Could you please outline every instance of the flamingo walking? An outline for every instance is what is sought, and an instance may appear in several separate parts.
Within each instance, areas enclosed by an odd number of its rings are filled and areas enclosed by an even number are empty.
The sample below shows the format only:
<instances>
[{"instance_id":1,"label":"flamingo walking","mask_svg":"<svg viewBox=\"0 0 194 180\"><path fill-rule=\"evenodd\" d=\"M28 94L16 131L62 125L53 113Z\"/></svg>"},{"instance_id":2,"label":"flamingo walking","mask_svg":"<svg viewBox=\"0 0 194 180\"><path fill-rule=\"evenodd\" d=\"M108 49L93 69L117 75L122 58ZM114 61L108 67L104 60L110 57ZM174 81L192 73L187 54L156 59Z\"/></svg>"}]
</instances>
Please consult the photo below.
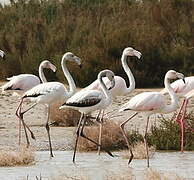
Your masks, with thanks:
<instances>
[{"instance_id":1,"label":"flamingo walking","mask_svg":"<svg viewBox=\"0 0 194 180\"><path fill-rule=\"evenodd\" d=\"M170 85L170 80L179 78L184 80L184 75L173 70L169 70L166 74L164 80L164 84L171 98L171 103L167 104L165 100L165 96L160 92L144 92L137 95L132 98L125 104L120 108L120 111L129 111L127 110L135 111L135 114L134 114L128 119L122 123L121 123L120 127L128 147L130 152L130 157L128 163L128 164L132 161L133 157L133 154L128 140L126 134L124 130L124 127L128 121L135 117L139 112L146 112L147 117L146 130L145 128L144 141L146 150L147 160L147 167L149 167L149 158L147 140L147 132L148 128L149 118L152 114L159 113L166 114L175 111L178 107L178 100L175 93Z\"/></svg>"},{"instance_id":2,"label":"flamingo walking","mask_svg":"<svg viewBox=\"0 0 194 180\"><path fill-rule=\"evenodd\" d=\"M0 55L4 60L5 56L5 52L2 50L0 50Z\"/></svg>"},{"instance_id":3,"label":"flamingo walking","mask_svg":"<svg viewBox=\"0 0 194 180\"><path fill-rule=\"evenodd\" d=\"M103 77L106 77L111 81L109 89L113 88L115 84L114 74L112 71L108 70L102 70L98 75L98 80L102 90L82 90L78 92L75 94L64 103L60 108L61 109L66 107L71 108L77 110L81 112L81 116L78 125L76 133L77 135L76 140L73 157L73 162L75 162L75 158L78 140L79 136L85 138L98 146L102 146L100 144L89 138L84 135L83 130L85 125L86 117L87 114L97 110L103 110L107 108L112 102L112 99L111 94L107 88L103 80ZM113 156L109 151L104 148L100 147L103 149L111 156Z\"/></svg>"},{"instance_id":4,"label":"flamingo walking","mask_svg":"<svg viewBox=\"0 0 194 180\"><path fill-rule=\"evenodd\" d=\"M176 121L180 124L181 132L181 152L185 151L184 150L184 130L185 126L192 131L194 131L194 130L187 125L185 121L185 117L187 105L190 98L193 97L194 89L194 76L190 76L185 78L185 85L181 80L177 80L172 83L171 84L172 87L175 93L184 98L184 99L181 105L176 117ZM165 88L161 91L162 94L166 94L167 92Z\"/></svg>"},{"instance_id":5,"label":"flamingo walking","mask_svg":"<svg viewBox=\"0 0 194 180\"><path fill-rule=\"evenodd\" d=\"M48 123L49 121L49 116L50 112L49 111L49 107L51 104L56 102L60 100L64 100L65 101L75 93L76 88L75 83L66 66L66 62L69 61L76 62L80 67L81 65L81 59L70 52L68 52L63 55L61 62L62 69L65 76L66 77L70 87L69 92L66 88L63 83L57 82L48 82L41 84L40 84L25 92L21 98L21 100L16 110L16 114L22 123L23 125L27 143L28 147L30 145L27 133L26 128L30 131L31 135L32 139L33 138L33 134L25 123L23 119L23 115L28 111L38 104L45 104L47 108L47 120L45 125L47 132L49 141L50 155L52 157L53 157L51 141L50 134L50 128ZM34 103L31 107L26 110L22 112L21 113L21 109L22 103L25 98L27 98Z\"/></svg>"},{"instance_id":6,"label":"flamingo walking","mask_svg":"<svg viewBox=\"0 0 194 180\"><path fill-rule=\"evenodd\" d=\"M135 56L139 59L140 59L142 55L141 52L138 51L131 47L128 47L124 49L122 54L121 59L122 66L124 70L128 77L130 86L128 88L126 82L122 77L118 76L114 76L115 80L115 85L110 91L112 95L113 99L114 98L118 96L122 96L131 93L135 88L135 80L133 75L127 63L127 58L131 56ZM84 91L87 90L101 90L101 86L98 80L96 80L88 86L83 89ZM104 112L104 110L101 111L100 110L96 118L97 120L100 116L100 114L102 114L100 119L99 120L100 125L99 138L99 144L101 144L102 123ZM107 77L103 77L103 81L105 84L108 89L111 85L109 80ZM98 154L100 154L100 146L98 146Z\"/></svg>"},{"instance_id":7,"label":"flamingo walking","mask_svg":"<svg viewBox=\"0 0 194 180\"><path fill-rule=\"evenodd\" d=\"M39 77L35 76L37 75L29 74L22 74L14 76L8 78L6 79L10 81L8 82L2 86L1 85L2 92L4 92L10 90L11 90L21 95L22 94L26 91L37 85L41 83L42 80L43 83L47 82L47 81L44 74L43 69L46 68L50 69L54 72L56 71L56 67L49 61L47 60L45 60L41 62L39 66ZM41 81L39 80L41 79ZM40 79L39 78L40 76Z\"/></svg>"}]
</instances>

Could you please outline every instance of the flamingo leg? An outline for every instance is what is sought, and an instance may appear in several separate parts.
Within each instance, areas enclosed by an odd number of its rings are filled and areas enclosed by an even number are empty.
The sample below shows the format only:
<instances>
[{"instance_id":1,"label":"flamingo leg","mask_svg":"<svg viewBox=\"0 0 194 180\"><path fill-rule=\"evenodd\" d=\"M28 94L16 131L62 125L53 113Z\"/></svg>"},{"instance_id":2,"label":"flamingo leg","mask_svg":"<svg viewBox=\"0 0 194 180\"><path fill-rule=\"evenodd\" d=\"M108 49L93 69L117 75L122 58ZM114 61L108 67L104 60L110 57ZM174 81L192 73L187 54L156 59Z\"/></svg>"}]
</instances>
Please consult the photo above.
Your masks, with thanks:
<instances>
[{"instance_id":1,"label":"flamingo leg","mask_svg":"<svg viewBox=\"0 0 194 180\"><path fill-rule=\"evenodd\" d=\"M50 107L48 104L47 116L47 120L45 126L48 136L49 142L50 156L51 157L55 157L53 156L52 147L50 133L49 119L50 115Z\"/></svg>"},{"instance_id":2,"label":"flamingo leg","mask_svg":"<svg viewBox=\"0 0 194 180\"><path fill-rule=\"evenodd\" d=\"M21 112L21 107L20 110L19 114L23 116L23 115L37 105L37 103L35 103L27 109L25 111ZM28 127L24 121L24 124L29 132L30 132L31 136L31 138L35 140L35 137L33 133L29 127L29 125Z\"/></svg>"},{"instance_id":3,"label":"flamingo leg","mask_svg":"<svg viewBox=\"0 0 194 180\"><path fill-rule=\"evenodd\" d=\"M134 155L133 154L132 149L129 143L126 133L124 129L125 124L139 113L135 112L137 113L134 114L128 119L122 123L120 125L121 130L123 135L128 147L130 153L130 157L128 163L129 165L132 160Z\"/></svg>"},{"instance_id":4,"label":"flamingo leg","mask_svg":"<svg viewBox=\"0 0 194 180\"><path fill-rule=\"evenodd\" d=\"M78 139L80 135L80 129L82 120L84 116L83 112L80 117L80 118L76 132L77 135L76 138L74 150L73 159L73 163L75 163L75 157L77 148L78 140Z\"/></svg>"},{"instance_id":5,"label":"flamingo leg","mask_svg":"<svg viewBox=\"0 0 194 180\"><path fill-rule=\"evenodd\" d=\"M98 144L101 145L102 135L102 128L103 122L104 110L102 110L102 114L99 122L100 122L99 131L99 135ZM98 146L98 150L97 154L100 155L101 146Z\"/></svg>"},{"instance_id":6,"label":"flamingo leg","mask_svg":"<svg viewBox=\"0 0 194 180\"><path fill-rule=\"evenodd\" d=\"M149 154L148 150L147 137L147 133L149 121L149 117L148 115L147 120L146 127L144 136L143 137L146 150L147 163L147 167L149 167Z\"/></svg>"},{"instance_id":7,"label":"flamingo leg","mask_svg":"<svg viewBox=\"0 0 194 180\"><path fill-rule=\"evenodd\" d=\"M31 133L31 137L34 139L35 139L34 135L32 131L30 129L25 123L23 119L23 117L24 113L25 113L29 110L33 108L36 104L34 104L29 108L23 112L21 112L22 105L23 101L23 98L22 98L16 110L16 113L15 113L18 118L19 118L19 146L21 142L21 123L22 121L22 125L23 125L26 138L27 143L27 147L28 147L30 143L29 144L29 140L26 129Z\"/></svg>"},{"instance_id":8,"label":"flamingo leg","mask_svg":"<svg viewBox=\"0 0 194 180\"><path fill-rule=\"evenodd\" d=\"M185 124L184 120L186 112L186 108L188 103L188 101L186 98L183 109L183 113L182 117L180 121L181 125L181 152L185 151L184 150L184 133L185 129L183 128L185 128Z\"/></svg>"},{"instance_id":9,"label":"flamingo leg","mask_svg":"<svg viewBox=\"0 0 194 180\"><path fill-rule=\"evenodd\" d=\"M17 108L16 109L15 115L18 117L19 121L19 143L18 143L20 146L21 142L21 121L19 115L21 111L21 107L23 100L22 98Z\"/></svg>"},{"instance_id":10,"label":"flamingo leg","mask_svg":"<svg viewBox=\"0 0 194 180\"><path fill-rule=\"evenodd\" d=\"M84 115L83 121L82 128L81 126L80 136L95 144L98 146L100 146L102 150L103 150L109 154L110 156L114 157L112 153L106 149L107 148L101 147L103 146L99 144L93 140L87 137L83 132L86 120L86 118Z\"/></svg>"},{"instance_id":11,"label":"flamingo leg","mask_svg":"<svg viewBox=\"0 0 194 180\"><path fill-rule=\"evenodd\" d=\"M183 108L185 104L185 101L187 100L184 99L182 104L180 108L176 117L176 120L180 125L181 119L182 116L181 115Z\"/></svg>"}]
</instances>

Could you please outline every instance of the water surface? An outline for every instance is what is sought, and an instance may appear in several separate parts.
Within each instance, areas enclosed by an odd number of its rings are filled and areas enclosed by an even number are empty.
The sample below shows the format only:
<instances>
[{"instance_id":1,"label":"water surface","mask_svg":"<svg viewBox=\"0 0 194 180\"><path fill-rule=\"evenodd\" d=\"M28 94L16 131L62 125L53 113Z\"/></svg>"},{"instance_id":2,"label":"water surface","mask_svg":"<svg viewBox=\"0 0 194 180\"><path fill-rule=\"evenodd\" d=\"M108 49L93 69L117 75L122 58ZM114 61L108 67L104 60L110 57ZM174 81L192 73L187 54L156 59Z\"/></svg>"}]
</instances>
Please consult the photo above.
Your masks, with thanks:
<instances>
[{"instance_id":1,"label":"water surface","mask_svg":"<svg viewBox=\"0 0 194 180\"><path fill-rule=\"evenodd\" d=\"M90 178L93 180L97 180L106 179L106 174L118 174L123 171L128 172L126 171L132 172L135 180L140 180L144 179L146 167L146 160L133 160L130 166L127 165L127 160L120 157L116 157L112 158L105 153L103 153L99 156L92 152L88 153L77 153L76 165L72 163L72 151L54 151L55 157L51 159L49 157L49 152L43 151L37 151L36 154L36 163L37 164L25 167L21 166L15 167L0 167L0 180L15 180L28 179L25 177L29 176L28 180L36 180L35 176L39 176L41 175L43 180L49 179L49 177L55 177L61 174L64 174L71 177L73 176L82 174L82 175ZM153 158L150 160L151 168L158 171L162 173L175 174L186 179L194 179L194 152L187 152L183 153L177 152L156 152ZM119 151L114 154L120 155Z\"/></svg>"}]
</instances>

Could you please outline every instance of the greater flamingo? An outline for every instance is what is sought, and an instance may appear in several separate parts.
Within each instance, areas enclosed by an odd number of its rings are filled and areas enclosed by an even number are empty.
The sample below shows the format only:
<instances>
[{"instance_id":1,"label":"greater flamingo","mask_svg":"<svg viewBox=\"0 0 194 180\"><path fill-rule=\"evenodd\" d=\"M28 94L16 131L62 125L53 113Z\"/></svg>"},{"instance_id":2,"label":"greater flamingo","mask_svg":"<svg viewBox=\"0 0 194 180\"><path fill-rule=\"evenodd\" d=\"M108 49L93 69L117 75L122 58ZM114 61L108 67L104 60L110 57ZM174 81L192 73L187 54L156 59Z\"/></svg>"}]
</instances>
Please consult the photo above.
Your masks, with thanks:
<instances>
[{"instance_id":1,"label":"greater flamingo","mask_svg":"<svg viewBox=\"0 0 194 180\"><path fill-rule=\"evenodd\" d=\"M190 76L185 78L185 85L181 80L177 80L172 83L171 84L172 87L175 93L176 93L180 96L185 98L184 99L181 105L178 114L177 112L176 121L180 124L181 132L181 152L185 151L184 150L183 146L184 142L184 127L187 126L185 120L186 109L188 102L191 97L193 97L194 83L194 76ZM163 94L167 94L167 91L165 87L161 92ZM193 129L189 127L186 128L189 128L192 132L193 130Z\"/></svg>"},{"instance_id":2,"label":"greater flamingo","mask_svg":"<svg viewBox=\"0 0 194 180\"><path fill-rule=\"evenodd\" d=\"M60 100L64 100L65 101L75 93L76 87L73 79L68 70L66 66L66 62L69 61L75 62L79 65L81 66L81 59L70 52L68 52L63 55L61 62L61 64L65 77L66 77L70 87L70 88L69 92L64 85L65 84L63 84L59 82L49 82L41 84L40 84L25 92L21 98L21 101L18 106L16 110L16 114L22 122L27 142L27 145L30 145L27 133L26 128L30 131L32 139L34 136L32 132L31 132L29 128L24 122L23 118L23 114L30 110L31 109L38 104L45 104L47 107L47 119L45 127L46 127L47 132L49 140L50 156L53 157L51 141L50 134L50 128L48 123L49 121L49 109L50 104L54 103ZM25 98L28 98L30 101L35 102L32 106L23 112L21 112L21 109L22 103Z\"/></svg>"},{"instance_id":3,"label":"greater flamingo","mask_svg":"<svg viewBox=\"0 0 194 180\"><path fill-rule=\"evenodd\" d=\"M114 98L118 96L122 96L131 93L135 88L135 80L133 75L127 63L127 57L131 56L135 56L139 59L140 59L142 55L141 52L138 51L131 47L128 47L123 50L123 51L121 59L122 66L124 70L128 77L129 81L129 87L127 87L126 82L122 77L118 76L114 76L115 80L115 85L110 91L112 95L113 99ZM98 80L96 80L88 86L83 89L84 90L101 90L101 86ZM100 125L99 138L99 144L101 144L102 122L104 113L104 110L102 110L102 112L100 110L96 118L97 119L99 118L101 113L102 113L101 118L99 120ZM107 77L103 77L103 80L107 88L111 87L110 86L110 82L108 78ZM98 146L98 154L100 154L100 146Z\"/></svg>"},{"instance_id":4,"label":"greater flamingo","mask_svg":"<svg viewBox=\"0 0 194 180\"><path fill-rule=\"evenodd\" d=\"M128 119L122 123L121 123L120 127L130 152L130 156L128 164L132 161L133 157L133 154L128 140L125 132L124 129L125 124L134 117L140 112L146 112L147 118L146 128L145 130L144 141L146 150L147 160L147 165L149 168L149 159L147 142L146 137L147 139L147 132L149 120L149 118L152 114L159 113L165 114L168 113L175 111L178 107L178 100L175 93L174 92L170 85L170 80L179 78L184 80L184 75L173 70L169 70L166 74L164 80L164 84L171 98L171 103L167 104L165 100L165 96L162 93L158 92L144 92L137 95L132 98L125 104L121 107L119 111L125 111L129 110L137 112L134 114Z\"/></svg>"},{"instance_id":5,"label":"greater flamingo","mask_svg":"<svg viewBox=\"0 0 194 180\"><path fill-rule=\"evenodd\" d=\"M49 61L47 60L45 60L41 62L39 66L39 77L35 76L37 75L29 74L22 74L14 76L8 78L6 79L10 81L8 82L2 86L1 85L2 92L4 92L8 90L11 90L18 94L22 94L26 91L37 85L41 83L42 80L43 83L47 82L47 81L44 74L43 69L46 68L50 69L54 72L56 71L56 67ZM41 79L41 81L39 80ZM40 76L40 79L39 78Z\"/></svg>"},{"instance_id":6,"label":"greater flamingo","mask_svg":"<svg viewBox=\"0 0 194 180\"><path fill-rule=\"evenodd\" d=\"M0 56L3 58L5 58L5 52L2 50L0 50Z\"/></svg>"},{"instance_id":7,"label":"greater flamingo","mask_svg":"<svg viewBox=\"0 0 194 180\"><path fill-rule=\"evenodd\" d=\"M90 113L97 110L101 110L105 109L111 104L112 100L111 94L107 88L103 80L101 78L106 77L111 81L109 89L111 89L115 86L114 74L112 71L108 70L102 70L98 75L98 79L100 86L101 84L102 91L100 90L87 90L83 91L83 90L80 91L75 94L64 103L60 108L61 109L66 107L78 110L82 113L79 121L76 133L77 134L74 151L73 158L73 162L75 162L75 157L77 146L79 136L81 136L85 138L98 146L102 146L100 144L85 136L83 132L83 131L85 124L86 118L86 114ZM103 149L111 156L113 156L109 151L104 148L101 149Z\"/></svg>"}]
</instances>

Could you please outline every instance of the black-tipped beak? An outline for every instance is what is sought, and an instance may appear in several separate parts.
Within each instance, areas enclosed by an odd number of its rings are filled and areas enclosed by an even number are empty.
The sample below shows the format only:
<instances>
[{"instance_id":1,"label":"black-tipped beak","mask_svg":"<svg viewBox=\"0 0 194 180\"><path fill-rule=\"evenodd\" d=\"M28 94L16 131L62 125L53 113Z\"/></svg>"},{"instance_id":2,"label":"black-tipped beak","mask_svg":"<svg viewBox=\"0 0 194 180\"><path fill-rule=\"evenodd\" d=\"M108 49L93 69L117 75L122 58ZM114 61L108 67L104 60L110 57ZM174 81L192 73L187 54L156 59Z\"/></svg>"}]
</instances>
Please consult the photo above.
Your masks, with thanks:
<instances>
[{"instance_id":1,"label":"black-tipped beak","mask_svg":"<svg viewBox=\"0 0 194 180\"><path fill-rule=\"evenodd\" d=\"M82 64L79 65L80 69L82 68Z\"/></svg>"},{"instance_id":2,"label":"black-tipped beak","mask_svg":"<svg viewBox=\"0 0 194 180\"><path fill-rule=\"evenodd\" d=\"M183 80L184 84L186 84L185 78L181 79Z\"/></svg>"}]
</instances>

